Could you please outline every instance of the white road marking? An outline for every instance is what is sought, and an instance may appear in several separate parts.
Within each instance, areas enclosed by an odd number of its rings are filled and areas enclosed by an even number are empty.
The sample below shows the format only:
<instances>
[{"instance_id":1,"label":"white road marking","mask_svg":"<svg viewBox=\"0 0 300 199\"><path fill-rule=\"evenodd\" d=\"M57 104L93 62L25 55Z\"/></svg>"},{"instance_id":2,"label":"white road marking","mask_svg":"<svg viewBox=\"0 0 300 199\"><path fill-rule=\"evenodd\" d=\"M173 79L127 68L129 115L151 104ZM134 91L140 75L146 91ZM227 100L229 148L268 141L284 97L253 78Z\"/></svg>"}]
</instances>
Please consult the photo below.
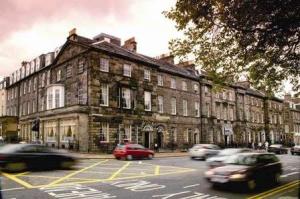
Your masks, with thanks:
<instances>
[{"instance_id":1,"label":"white road marking","mask_svg":"<svg viewBox=\"0 0 300 199\"><path fill-rule=\"evenodd\" d=\"M290 176L296 174L300 173L300 172L291 172L293 173L284 174L286 175L281 175L282 178Z\"/></svg>"},{"instance_id":2,"label":"white road marking","mask_svg":"<svg viewBox=\"0 0 300 199\"><path fill-rule=\"evenodd\" d=\"M23 187L17 187L17 188L3 189L1 190L2 192L9 191L17 190L26 189Z\"/></svg>"},{"instance_id":3,"label":"white road marking","mask_svg":"<svg viewBox=\"0 0 300 199\"><path fill-rule=\"evenodd\" d=\"M183 187L184 189L187 188L199 186L201 184L192 184L194 185L190 185Z\"/></svg>"}]
</instances>

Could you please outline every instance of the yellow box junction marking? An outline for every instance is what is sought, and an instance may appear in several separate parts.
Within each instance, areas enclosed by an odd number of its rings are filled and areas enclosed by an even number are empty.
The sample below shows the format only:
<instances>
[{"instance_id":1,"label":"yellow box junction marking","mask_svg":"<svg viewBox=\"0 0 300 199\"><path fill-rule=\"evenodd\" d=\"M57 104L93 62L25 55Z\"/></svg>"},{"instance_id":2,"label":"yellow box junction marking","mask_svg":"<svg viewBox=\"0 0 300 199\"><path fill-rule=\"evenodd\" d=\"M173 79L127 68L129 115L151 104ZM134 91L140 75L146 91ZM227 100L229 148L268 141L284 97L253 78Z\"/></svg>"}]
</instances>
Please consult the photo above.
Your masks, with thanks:
<instances>
[{"instance_id":1,"label":"yellow box junction marking","mask_svg":"<svg viewBox=\"0 0 300 199\"><path fill-rule=\"evenodd\" d=\"M12 175L7 173L3 173L2 175L14 181L27 188L32 188L34 187L30 184L16 177L14 176L16 175Z\"/></svg>"},{"instance_id":2,"label":"yellow box junction marking","mask_svg":"<svg viewBox=\"0 0 300 199\"><path fill-rule=\"evenodd\" d=\"M98 165L108 161L109 160L103 160L105 161L101 161L91 165L91 166L81 169L65 176L59 179L52 182L48 185L46 186L50 186L55 185L67 179L72 177L73 176L83 172L86 170L90 169Z\"/></svg>"},{"instance_id":3,"label":"yellow box junction marking","mask_svg":"<svg viewBox=\"0 0 300 199\"><path fill-rule=\"evenodd\" d=\"M153 174L158 175L160 174L160 166L159 165L155 167L155 173Z\"/></svg>"},{"instance_id":4,"label":"yellow box junction marking","mask_svg":"<svg viewBox=\"0 0 300 199\"><path fill-rule=\"evenodd\" d=\"M188 172L195 171L195 169L171 166L162 166L153 164L149 164L145 163L135 165L134 162L128 162L124 165L120 165L118 170L112 173L110 177L106 178L99 179L95 178L75 177L75 175L82 173L98 173L95 171L87 171L90 169L98 165L102 164L106 166L110 164L103 164L110 160L102 160L91 165L71 173L65 176L61 177L42 175L30 175L32 174L27 175L29 172L20 173L15 175L5 174L6 177L22 185L27 188L35 188L50 187L62 185L70 185L75 183L80 184L88 183L105 182L116 180L135 179L140 178L157 176L173 174ZM48 184L40 185L35 186L24 181L17 177L41 178L55 179L54 181ZM127 169L131 170L135 170L135 167L138 166L140 167L142 165L148 165L152 167L147 168L143 168L147 170L147 173L140 173L142 174L134 173L129 173L135 176L129 176L123 177L118 175L124 174L128 174L128 171L124 172ZM66 180L74 180L74 182L62 182ZM129 167L132 165L134 167Z\"/></svg>"},{"instance_id":5,"label":"yellow box junction marking","mask_svg":"<svg viewBox=\"0 0 300 199\"><path fill-rule=\"evenodd\" d=\"M124 165L118 170L109 177L108 180L112 180L116 178L117 174L118 175L124 170L132 163L130 162L129 162Z\"/></svg>"},{"instance_id":6,"label":"yellow box junction marking","mask_svg":"<svg viewBox=\"0 0 300 199\"><path fill-rule=\"evenodd\" d=\"M290 189L299 185L300 184L300 180L296 180L296 181L291 182L275 188L261 193L250 197L246 199L262 199L276 194L285 190Z\"/></svg>"}]
</instances>

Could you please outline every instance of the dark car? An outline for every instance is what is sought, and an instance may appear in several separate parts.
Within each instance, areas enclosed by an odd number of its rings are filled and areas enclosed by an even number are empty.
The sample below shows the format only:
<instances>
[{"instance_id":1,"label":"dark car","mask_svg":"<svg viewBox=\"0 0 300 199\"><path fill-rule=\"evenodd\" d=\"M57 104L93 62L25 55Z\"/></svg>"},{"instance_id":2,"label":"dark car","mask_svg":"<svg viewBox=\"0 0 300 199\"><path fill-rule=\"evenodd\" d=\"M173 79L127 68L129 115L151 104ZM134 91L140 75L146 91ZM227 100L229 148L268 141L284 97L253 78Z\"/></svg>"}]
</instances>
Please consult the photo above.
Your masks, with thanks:
<instances>
[{"instance_id":1,"label":"dark car","mask_svg":"<svg viewBox=\"0 0 300 199\"><path fill-rule=\"evenodd\" d=\"M300 145L296 145L292 147L291 150L291 154L293 155L296 154L294 155L299 155L300 153Z\"/></svg>"},{"instance_id":2,"label":"dark car","mask_svg":"<svg viewBox=\"0 0 300 199\"><path fill-rule=\"evenodd\" d=\"M76 164L76 159L70 156L66 153L60 152L60 151L48 148L46 146L33 144L9 144L0 148L0 166L2 170L9 172L18 172L28 170L33 170L56 169L69 169Z\"/></svg>"},{"instance_id":3,"label":"dark car","mask_svg":"<svg viewBox=\"0 0 300 199\"><path fill-rule=\"evenodd\" d=\"M234 155L240 153L252 152L252 150L247 148L227 148L229 149L224 149L222 150L215 156L208 158L206 161L209 167L211 167L211 168L220 166L224 165L224 162L229 156Z\"/></svg>"},{"instance_id":4,"label":"dark car","mask_svg":"<svg viewBox=\"0 0 300 199\"><path fill-rule=\"evenodd\" d=\"M270 145L268 148L268 152L270 152L278 154L288 154L288 149L283 146L284 145L278 144L272 144L274 145Z\"/></svg>"},{"instance_id":5,"label":"dark car","mask_svg":"<svg viewBox=\"0 0 300 199\"><path fill-rule=\"evenodd\" d=\"M145 158L152 159L154 156L154 151L151 150L146 148L141 145L137 144L124 144L126 145L118 144L113 153L116 159L126 159L128 160Z\"/></svg>"},{"instance_id":6,"label":"dark car","mask_svg":"<svg viewBox=\"0 0 300 199\"><path fill-rule=\"evenodd\" d=\"M249 190L253 190L259 185L263 185L267 182L273 182L274 184L279 182L280 175L282 174L282 165L277 157L272 153L242 153L235 155L231 156L225 161L226 165L221 167L213 168L206 171L205 176L207 180L215 185L246 185Z\"/></svg>"}]
</instances>

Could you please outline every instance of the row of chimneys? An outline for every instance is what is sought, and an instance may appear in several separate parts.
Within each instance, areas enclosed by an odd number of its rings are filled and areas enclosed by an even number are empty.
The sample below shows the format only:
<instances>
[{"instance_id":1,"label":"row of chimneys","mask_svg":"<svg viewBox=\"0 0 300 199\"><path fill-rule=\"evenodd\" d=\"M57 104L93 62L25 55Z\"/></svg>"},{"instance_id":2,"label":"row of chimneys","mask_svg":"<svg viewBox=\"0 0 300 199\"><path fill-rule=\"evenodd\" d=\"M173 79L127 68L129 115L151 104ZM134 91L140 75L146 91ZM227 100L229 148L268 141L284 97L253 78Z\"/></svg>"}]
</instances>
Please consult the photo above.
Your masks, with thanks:
<instances>
[{"instance_id":1,"label":"row of chimneys","mask_svg":"<svg viewBox=\"0 0 300 199\"><path fill-rule=\"evenodd\" d=\"M96 42L93 44L97 44L103 42L107 42L112 43L116 45L121 46L121 39L117 37L103 33L101 33L93 38L93 40ZM123 46L122 47L130 51L135 52L137 51L137 42L135 41L135 37L132 37L125 41ZM171 64L175 64L174 61L174 55L170 54L163 54L155 58L157 59ZM185 61L187 62L183 62L176 65L183 68L185 68L195 70L195 66L193 62L189 61ZM71 38L71 40L73 36L76 36L76 28L74 28L70 31L69 32L69 38Z\"/></svg>"}]
</instances>

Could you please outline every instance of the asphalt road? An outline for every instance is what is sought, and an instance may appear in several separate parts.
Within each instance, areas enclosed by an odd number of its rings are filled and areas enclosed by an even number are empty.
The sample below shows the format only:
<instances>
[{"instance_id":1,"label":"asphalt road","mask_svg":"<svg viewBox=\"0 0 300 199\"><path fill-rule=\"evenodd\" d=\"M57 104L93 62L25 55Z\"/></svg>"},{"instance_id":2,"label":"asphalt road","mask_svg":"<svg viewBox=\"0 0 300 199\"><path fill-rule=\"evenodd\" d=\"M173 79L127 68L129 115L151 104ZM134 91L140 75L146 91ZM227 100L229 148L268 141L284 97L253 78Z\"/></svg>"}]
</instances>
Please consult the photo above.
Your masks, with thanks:
<instances>
[{"instance_id":1,"label":"asphalt road","mask_svg":"<svg viewBox=\"0 0 300 199\"><path fill-rule=\"evenodd\" d=\"M203 199L224 199L247 198L251 199L258 198L295 198L299 195L300 165L300 156L282 155L278 155L283 164L284 172L281 178L281 183L276 187L270 187L265 189L250 193L240 189L227 190L225 189L213 189L207 181L202 177L206 169L205 161L191 160L187 157L169 158L157 158L152 160L132 161L102 160L97 159L83 160L78 164L74 170L66 170L35 172L28 172L16 174L3 174L2 179L2 190L3 198L8 199L37 199L52 198L75 199L119 198L124 199Z\"/></svg>"}]
</instances>

